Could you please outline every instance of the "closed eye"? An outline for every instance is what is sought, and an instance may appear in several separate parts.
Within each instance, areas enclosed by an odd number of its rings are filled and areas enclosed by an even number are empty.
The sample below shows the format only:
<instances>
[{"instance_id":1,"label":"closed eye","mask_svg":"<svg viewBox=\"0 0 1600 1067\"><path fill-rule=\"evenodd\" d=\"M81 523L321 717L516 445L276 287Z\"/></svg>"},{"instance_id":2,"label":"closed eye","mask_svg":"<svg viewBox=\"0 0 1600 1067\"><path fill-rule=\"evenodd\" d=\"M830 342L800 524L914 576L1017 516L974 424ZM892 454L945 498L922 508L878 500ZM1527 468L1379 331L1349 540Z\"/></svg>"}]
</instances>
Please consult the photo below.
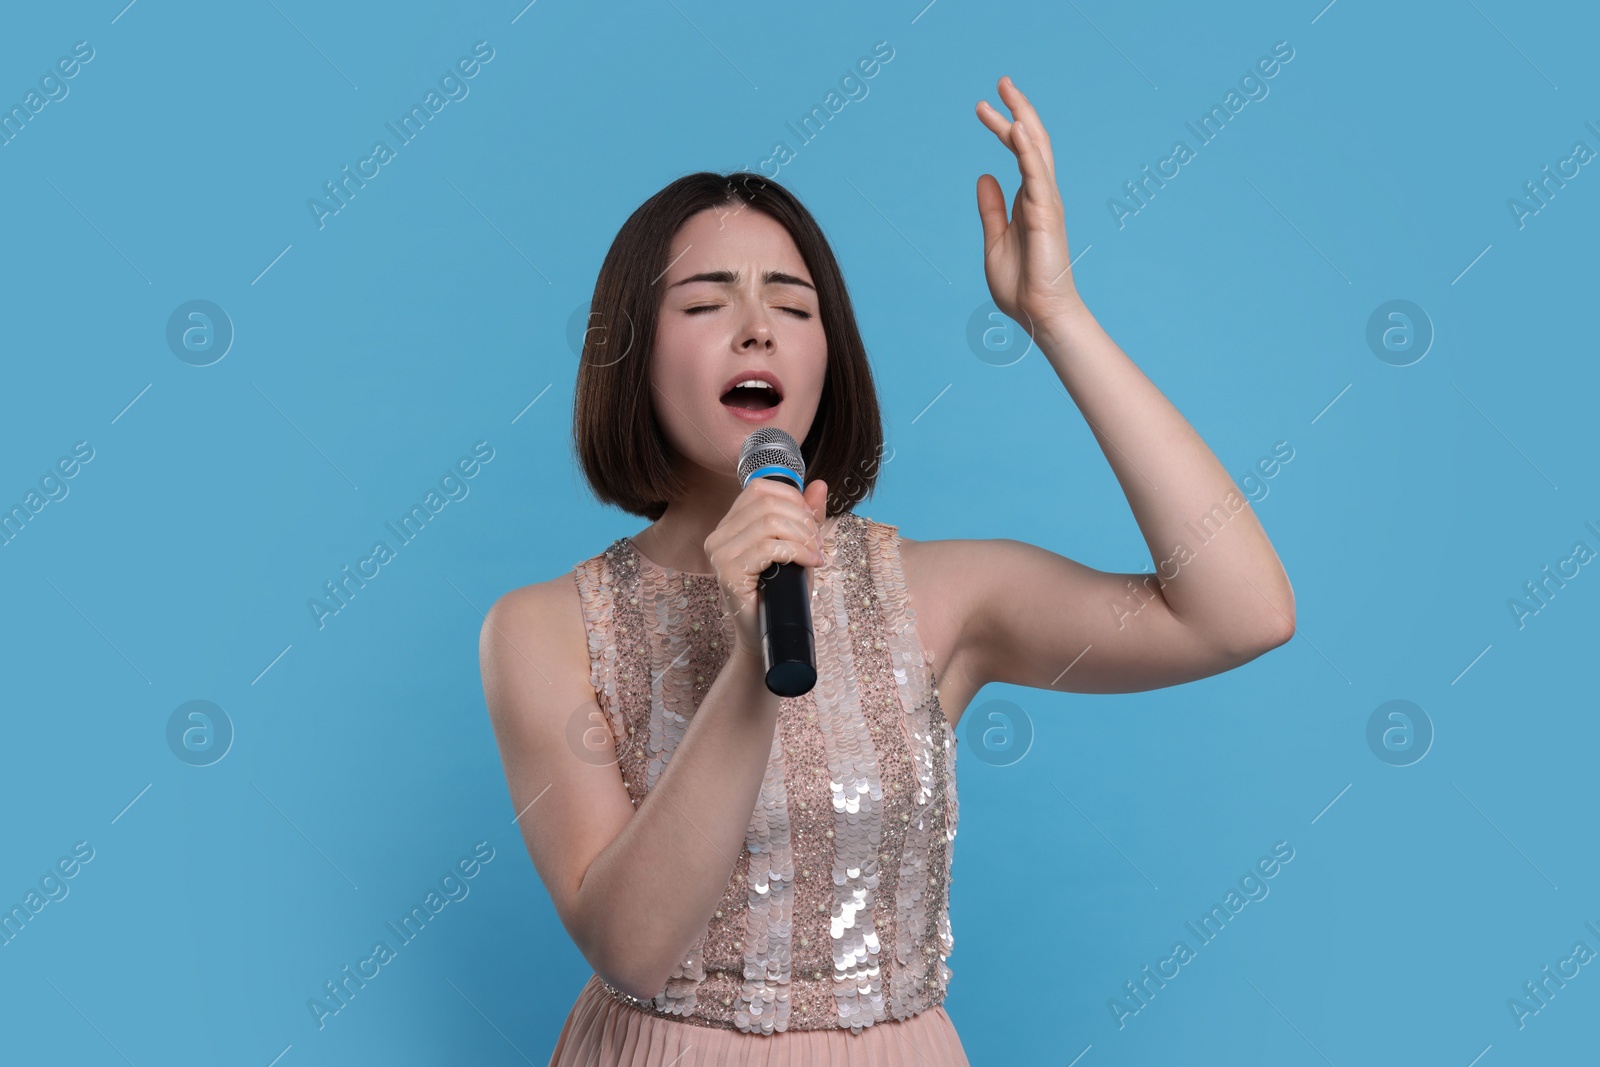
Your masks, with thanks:
<instances>
[{"instance_id":1,"label":"closed eye","mask_svg":"<svg viewBox=\"0 0 1600 1067\"><path fill-rule=\"evenodd\" d=\"M692 315L702 311L713 310L722 306L720 305L702 305L684 309L686 314ZM784 307L779 310L787 311L802 319L808 319L812 317L811 313L802 309Z\"/></svg>"}]
</instances>

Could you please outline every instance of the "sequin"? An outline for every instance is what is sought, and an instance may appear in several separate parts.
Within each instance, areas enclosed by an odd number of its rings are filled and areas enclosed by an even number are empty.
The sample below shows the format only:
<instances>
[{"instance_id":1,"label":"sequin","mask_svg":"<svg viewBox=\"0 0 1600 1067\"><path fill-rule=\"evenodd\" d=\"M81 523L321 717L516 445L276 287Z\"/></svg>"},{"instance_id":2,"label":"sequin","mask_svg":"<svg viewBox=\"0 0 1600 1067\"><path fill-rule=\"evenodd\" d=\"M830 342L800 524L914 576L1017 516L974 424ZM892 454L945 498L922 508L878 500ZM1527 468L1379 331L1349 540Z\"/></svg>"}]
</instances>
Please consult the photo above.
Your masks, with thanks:
<instances>
[{"instance_id":1,"label":"sequin","mask_svg":"<svg viewBox=\"0 0 1600 1067\"><path fill-rule=\"evenodd\" d=\"M768 764L736 866L713 918L658 995L643 1001L602 983L613 998L642 1011L699 1025L762 1034L792 1030L844 1028L857 1032L884 1020L908 1018L942 1003L951 977L948 890L958 812L955 783L955 747L906 593L896 527L845 512L824 541L824 562L810 573L819 680L810 693L783 700ZM574 568L588 630L592 685L618 743L618 769L635 808L659 779L705 692L725 664L734 624L724 617L715 577L656 566L624 538Z\"/></svg>"}]
</instances>

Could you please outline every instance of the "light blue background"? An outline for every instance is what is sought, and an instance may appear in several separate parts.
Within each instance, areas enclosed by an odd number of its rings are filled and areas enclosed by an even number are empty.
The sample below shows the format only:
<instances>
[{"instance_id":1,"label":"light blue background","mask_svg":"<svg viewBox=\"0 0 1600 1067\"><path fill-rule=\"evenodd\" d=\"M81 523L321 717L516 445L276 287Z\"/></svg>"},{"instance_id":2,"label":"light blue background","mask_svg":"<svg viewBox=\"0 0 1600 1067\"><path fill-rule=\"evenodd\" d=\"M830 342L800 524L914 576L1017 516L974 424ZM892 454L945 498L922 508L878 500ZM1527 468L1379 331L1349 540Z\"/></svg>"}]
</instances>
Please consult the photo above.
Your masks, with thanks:
<instances>
[{"instance_id":1,"label":"light blue background","mask_svg":"<svg viewBox=\"0 0 1600 1067\"><path fill-rule=\"evenodd\" d=\"M798 150L777 176L821 219L847 275L876 371L893 458L861 512L919 539L1009 536L1111 571L1148 567L1151 555L1086 423L1037 352L999 369L967 347L968 317L987 302L973 184L986 171L1016 189L1015 162L972 112L1009 72L1040 108L1053 142L1080 289L1101 323L1240 478L1280 440L1295 450L1254 505L1293 581L1300 630L1291 643L1229 674L1158 692L1090 696L991 686L962 726L950 1010L974 1064L1548 1064L1592 1056L1600 1024L1600 966L1589 965L1519 1031L1506 1002L1600 923L1594 820L1596 577L1587 566L1519 630L1507 602L1600 524L1593 426L1598 172L1589 165L1520 229L1506 203L1600 124L1592 15L1567 2L1528 18L1505 0L1389 5L844 4L766 10L732 2L353 4L98 2L7 9L0 35L0 103L12 104L81 39L96 55L0 154L5 414L0 424L0 502L9 508L82 439L95 456L0 554L6 754L0 904L19 900L79 840L96 855L0 954L6 1062L174 1064L543 1063L589 969L559 924L518 836L478 677L480 614L505 590L554 576L644 523L593 503L570 455L570 323L621 221L658 187L691 170L757 167L780 139ZM320 1031L305 1004L481 840L496 852L455 902ZM1107 1004L1279 840L1296 850L1270 888L1120 1030ZM469 488L322 630L306 605L481 439L495 451ZM323 229L305 206L480 39L495 58ZM1106 205L1281 40L1295 58L1122 229ZM195 368L166 347L167 318L193 298L220 304L238 333L225 359ZM1391 698L1423 706L1438 735L1425 759L1395 768L1367 747L1367 718ZM167 719L195 698L222 705L237 733L224 760L196 769L168 750ZM1367 318L1391 298L1420 304L1437 334L1421 362L1393 367L1366 345ZM980 705L1003 697L1032 721L1033 748L1009 768L969 758ZM883 39L895 56L810 145L787 130Z\"/></svg>"}]
</instances>

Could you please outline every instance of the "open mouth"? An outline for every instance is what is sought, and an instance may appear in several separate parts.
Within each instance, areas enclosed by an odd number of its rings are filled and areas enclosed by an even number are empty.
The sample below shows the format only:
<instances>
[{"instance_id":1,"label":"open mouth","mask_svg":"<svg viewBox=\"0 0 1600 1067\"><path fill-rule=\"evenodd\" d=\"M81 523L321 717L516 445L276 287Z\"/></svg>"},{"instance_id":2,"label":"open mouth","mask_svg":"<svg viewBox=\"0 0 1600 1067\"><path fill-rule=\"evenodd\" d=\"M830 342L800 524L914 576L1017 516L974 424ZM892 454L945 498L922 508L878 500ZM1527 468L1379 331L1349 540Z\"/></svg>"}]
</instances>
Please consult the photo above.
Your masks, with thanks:
<instances>
[{"instance_id":1,"label":"open mouth","mask_svg":"<svg viewBox=\"0 0 1600 1067\"><path fill-rule=\"evenodd\" d=\"M758 385L744 384L735 386L722 396L721 402L727 406L749 411L761 411L775 407L780 403L782 398L775 388L766 383Z\"/></svg>"}]
</instances>

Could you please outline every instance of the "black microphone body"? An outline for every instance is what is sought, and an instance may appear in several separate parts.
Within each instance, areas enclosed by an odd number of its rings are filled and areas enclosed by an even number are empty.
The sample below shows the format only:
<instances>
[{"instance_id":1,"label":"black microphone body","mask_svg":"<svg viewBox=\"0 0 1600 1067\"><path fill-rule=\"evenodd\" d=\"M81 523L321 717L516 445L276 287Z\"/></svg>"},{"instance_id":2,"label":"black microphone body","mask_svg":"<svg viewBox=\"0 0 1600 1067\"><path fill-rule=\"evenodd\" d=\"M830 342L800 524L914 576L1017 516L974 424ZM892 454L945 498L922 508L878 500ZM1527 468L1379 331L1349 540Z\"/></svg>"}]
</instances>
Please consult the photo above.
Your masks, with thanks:
<instances>
[{"instance_id":1,"label":"black microphone body","mask_svg":"<svg viewBox=\"0 0 1600 1067\"><path fill-rule=\"evenodd\" d=\"M764 680L770 692L783 697L799 697L812 689L816 683L815 650L807 575L803 563L774 561L757 579L758 628L761 632L764 663ZM804 490L804 463L798 446L789 434L774 427L762 427L751 434L741 451L739 474L745 486L753 476L785 481Z\"/></svg>"},{"instance_id":2,"label":"black microphone body","mask_svg":"<svg viewBox=\"0 0 1600 1067\"><path fill-rule=\"evenodd\" d=\"M781 696L799 696L811 690L816 680L814 635L812 626L807 576L804 565L794 562L774 562L758 579L758 624L762 634L766 683L769 691ZM767 475L782 480L781 476Z\"/></svg>"}]
</instances>

